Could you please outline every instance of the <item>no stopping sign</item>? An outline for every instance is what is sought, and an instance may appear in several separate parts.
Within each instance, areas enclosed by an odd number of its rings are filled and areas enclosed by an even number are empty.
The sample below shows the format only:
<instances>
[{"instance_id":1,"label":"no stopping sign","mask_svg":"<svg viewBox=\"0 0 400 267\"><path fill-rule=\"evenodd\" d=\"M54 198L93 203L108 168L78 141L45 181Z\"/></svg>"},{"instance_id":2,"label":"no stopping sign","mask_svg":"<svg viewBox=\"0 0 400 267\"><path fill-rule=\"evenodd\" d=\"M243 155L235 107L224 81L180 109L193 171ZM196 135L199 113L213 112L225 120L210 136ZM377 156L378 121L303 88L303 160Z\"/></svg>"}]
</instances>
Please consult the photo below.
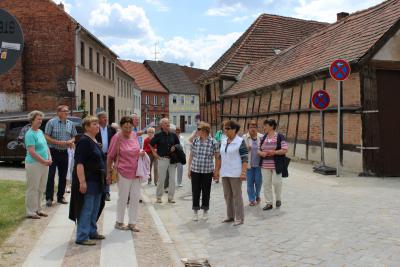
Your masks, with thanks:
<instances>
[{"instance_id":1,"label":"no stopping sign","mask_svg":"<svg viewBox=\"0 0 400 267\"><path fill-rule=\"evenodd\" d=\"M3 9L0 9L0 75L5 73L13 67L16 63L18 59L22 54L24 41L23 37L23 33L20 25L14 16L13 17L10 13Z\"/></svg>"}]
</instances>

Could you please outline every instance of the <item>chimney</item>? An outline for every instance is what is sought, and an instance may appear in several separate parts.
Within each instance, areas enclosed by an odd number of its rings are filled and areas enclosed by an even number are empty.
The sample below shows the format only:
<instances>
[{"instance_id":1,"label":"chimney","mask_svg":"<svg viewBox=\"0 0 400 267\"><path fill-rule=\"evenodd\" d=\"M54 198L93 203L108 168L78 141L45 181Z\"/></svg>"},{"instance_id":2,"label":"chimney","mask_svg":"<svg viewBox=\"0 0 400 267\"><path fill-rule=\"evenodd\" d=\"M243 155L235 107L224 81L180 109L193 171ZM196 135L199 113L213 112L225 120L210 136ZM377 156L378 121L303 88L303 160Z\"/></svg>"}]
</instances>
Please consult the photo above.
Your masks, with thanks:
<instances>
[{"instance_id":1,"label":"chimney","mask_svg":"<svg viewBox=\"0 0 400 267\"><path fill-rule=\"evenodd\" d=\"M61 1L58 5L63 11L64 9L64 5Z\"/></svg>"},{"instance_id":2,"label":"chimney","mask_svg":"<svg viewBox=\"0 0 400 267\"><path fill-rule=\"evenodd\" d=\"M345 12L339 12L341 13L337 13L337 21L339 21L349 16L349 13Z\"/></svg>"}]
</instances>

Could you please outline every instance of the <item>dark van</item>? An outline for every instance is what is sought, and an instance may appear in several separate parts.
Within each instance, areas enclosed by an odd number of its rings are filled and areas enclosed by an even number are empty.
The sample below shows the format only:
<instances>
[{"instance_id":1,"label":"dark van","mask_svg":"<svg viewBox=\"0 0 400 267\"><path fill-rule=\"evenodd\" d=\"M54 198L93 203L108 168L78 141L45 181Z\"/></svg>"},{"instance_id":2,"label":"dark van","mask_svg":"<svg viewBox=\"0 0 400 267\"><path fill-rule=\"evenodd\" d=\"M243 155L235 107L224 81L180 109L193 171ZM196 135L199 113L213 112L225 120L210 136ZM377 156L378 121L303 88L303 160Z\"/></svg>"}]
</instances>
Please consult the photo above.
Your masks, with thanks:
<instances>
[{"instance_id":1,"label":"dark van","mask_svg":"<svg viewBox=\"0 0 400 267\"><path fill-rule=\"evenodd\" d=\"M23 115L13 116L0 116L0 161L12 162L16 162L21 163L25 158L26 154L26 150L24 144L22 140L18 138L23 127L29 124L27 117L27 113ZM68 120L71 120L74 124L76 128L79 135L83 133L82 126L82 119L78 117L68 117ZM53 114L45 114L42 124L40 128L44 133L46 124L49 120L55 116L54 112Z\"/></svg>"}]
</instances>

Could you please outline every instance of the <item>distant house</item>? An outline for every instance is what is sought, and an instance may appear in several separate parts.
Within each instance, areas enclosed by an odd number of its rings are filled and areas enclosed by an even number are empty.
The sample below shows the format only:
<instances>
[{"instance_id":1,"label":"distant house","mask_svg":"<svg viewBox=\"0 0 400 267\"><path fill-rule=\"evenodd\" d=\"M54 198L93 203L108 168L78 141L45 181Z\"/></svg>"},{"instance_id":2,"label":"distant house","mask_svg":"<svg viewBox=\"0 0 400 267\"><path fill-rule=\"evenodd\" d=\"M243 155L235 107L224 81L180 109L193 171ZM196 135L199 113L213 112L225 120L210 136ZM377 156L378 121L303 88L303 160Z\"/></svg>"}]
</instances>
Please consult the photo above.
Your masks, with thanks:
<instances>
[{"instance_id":1,"label":"distant house","mask_svg":"<svg viewBox=\"0 0 400 267\"><path fill-rule=\"evenodd\" d=\"M141 128L148 126L152 123L153 125L158 126L159 120L162 118L169 116L169 106L168 99L169 95L167 90L163 86L151 72L141 63L136 62L128 60L119 60L129 74L134 78L137 85L141 92L140 100L141 102Z\"/></svg>"},{"instance_id":2,"label":"distant house","mask_svg":"<svg viewBox=\"0 0 400 267\"><path fill-rule=\"evenodd\" d=\"M324 133L325 147L325 157L328 164L336 166L337 127L340 127L339 141L341 145L340 162L346 170L360 171L363 175L400 176L400 166L398 162L400 147L400 122L399 109L400 89L400 0L388 0L376 6L353 14L339 13L337 22L324 28L273 57L251 64L237 83L223 93L223 119L237 119L244 128L249 120L257 120L260 124L267 118L276 118L279 122L279 131L285 134L290 145L289 155L313 161L321 161L321 133ZM351 75L339 89L337 83L329 76L328 66L339 57L350 62L352 69ZM323 113L324 129L320 131L320 113L312 107L310 98L314 91L324 89L331 95L331 105ZM337 110L340 105L343 113L338 126ZM342 94L342 98L338 101L338 89Z\"/></svg>"},{"instance_id":3,"label":"distant house","mask_svg":"<svg viewBox=\"0 0 400 267\"><path fill-rule=\"evenodd\" d=\"M182 132L191 132L197 128L196 121L199 117L199 86L192 81L201 74L202 70L187 67L185 68L177 64L160 61L155 61L145 60L144 64L157 78L169 92L169 120L178 127L180 127Z\"/></svg>"},{"instance_id":4,"label":"distant house","mask_svg":"<svg viewBox=\"0 0 400 267\"><path fill-rule=\"evenodd\" d=\"M211 66L209 70L199 77L197 81L201 86L200 95L200 101L201 119L211 123L213 132L220 128L222 103L220 101L220 95L237 82L246 70L246 65L252 62L276 56L276 55L310 35L326 27L329 24L267 14L261 14L254 22L232 46Z\"/></svg>"}]
</instances>

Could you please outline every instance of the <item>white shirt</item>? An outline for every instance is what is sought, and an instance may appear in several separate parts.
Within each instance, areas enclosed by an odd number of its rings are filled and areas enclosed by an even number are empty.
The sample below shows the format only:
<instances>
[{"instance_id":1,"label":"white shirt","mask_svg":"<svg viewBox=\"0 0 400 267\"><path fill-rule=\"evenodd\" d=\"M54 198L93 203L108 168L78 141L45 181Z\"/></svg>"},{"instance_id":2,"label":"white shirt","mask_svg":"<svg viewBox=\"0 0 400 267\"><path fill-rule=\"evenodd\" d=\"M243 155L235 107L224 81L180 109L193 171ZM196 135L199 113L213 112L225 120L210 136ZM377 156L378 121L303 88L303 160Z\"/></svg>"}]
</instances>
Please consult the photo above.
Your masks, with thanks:
<instances>
[{"instance_id":1,"label":"white shirt","mask_svg":"<svg viewBox=\"0 0 400 267\"><path fill-rule=\"evenodd\" d=\"M220 153L221 157L221 166L220 173L221 177L225 177L238 178L241 176L242 168L242 162L241 157L239 153L239 149L243 141L243 138L236 136L234 140L230 143L226 149L228 139L226 138L221 141Z\"/></svg>"},{"instance_id":2,"label":"white shirt","mask_svg":"<svg viewBox=\"0 0 400 267\"><path fill-rule=\"evenodd\" d=\"M102 140L102 149L103 153L107 153L108 151L108 133L107 126L103 128L103 127L100 126L100 132Z\"/></svg>"},{"instance_id":3,"label":"white shirt","mask_svg":"<svg viewBox=\"0 0 400 267\"><path fill-rule=\"evenodd\" d=\"M186 143L184 137L181 135L179 135L180 146L181 145L182 146L185 153L186 155Z\"/></svg>"}]
</instances>

